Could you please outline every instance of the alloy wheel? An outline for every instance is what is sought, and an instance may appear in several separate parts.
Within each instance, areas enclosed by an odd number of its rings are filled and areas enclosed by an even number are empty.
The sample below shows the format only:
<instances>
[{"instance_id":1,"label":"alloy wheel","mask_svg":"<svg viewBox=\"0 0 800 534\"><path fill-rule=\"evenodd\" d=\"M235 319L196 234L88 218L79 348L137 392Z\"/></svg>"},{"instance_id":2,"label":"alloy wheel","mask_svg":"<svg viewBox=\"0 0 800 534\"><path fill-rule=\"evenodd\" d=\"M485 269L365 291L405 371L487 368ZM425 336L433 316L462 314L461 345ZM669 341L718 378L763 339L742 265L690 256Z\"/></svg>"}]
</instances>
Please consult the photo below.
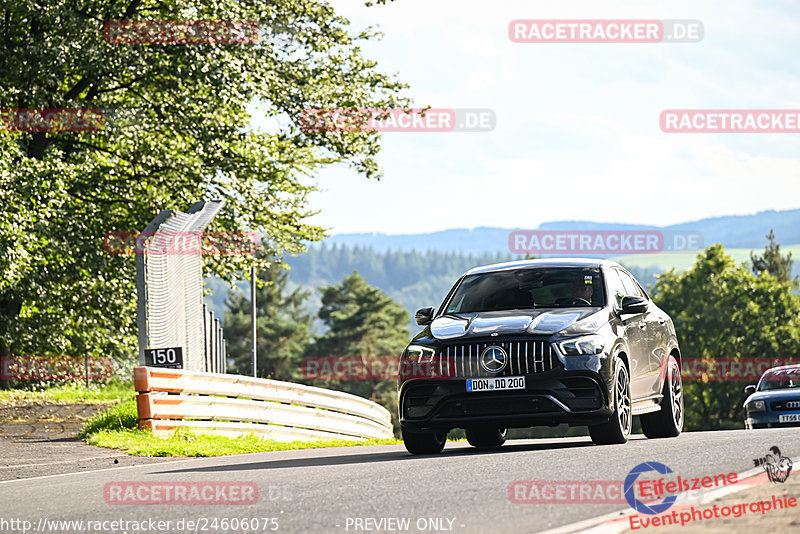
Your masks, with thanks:
<instances>
[{"instance_id":1,"label":"alloy wheel","mask_svg":"<svg viewBox=\"0 0 800 534\"><path fill-rule=\"evenodd\" d=\"M683 401L682 384L680 370L676 364L672 366L671 379L672 406L673 416L675 422L676 428L681 429L683 425L683 416L684 412L683 407Z\"/></svg>"},{"instance_id":2,"label":"alloy wheel","mask_svg":"<svg viewBox=\"0 0 800 534\"><path fill-rule=\"evenodd\" d=\"M617 399L617 410L619 419L620 427L626 436L630 434L632 421L631 412L630 385L626 368L622 365L618 374L616 395Z\"/></svg>"}]
</instances>

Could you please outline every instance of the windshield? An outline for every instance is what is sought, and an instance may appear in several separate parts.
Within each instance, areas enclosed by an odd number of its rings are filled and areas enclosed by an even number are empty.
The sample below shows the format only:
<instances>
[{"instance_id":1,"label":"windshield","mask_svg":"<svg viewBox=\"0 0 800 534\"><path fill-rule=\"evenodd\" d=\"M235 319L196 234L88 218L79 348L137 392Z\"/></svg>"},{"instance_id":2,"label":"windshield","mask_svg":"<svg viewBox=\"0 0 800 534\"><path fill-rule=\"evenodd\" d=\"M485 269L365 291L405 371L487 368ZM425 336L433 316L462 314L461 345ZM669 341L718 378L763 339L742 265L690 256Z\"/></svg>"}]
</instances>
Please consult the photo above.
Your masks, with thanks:
<instances>
[{"instance_id":1,"label":"windshield","mask_svg":"<svg viewBox=\"0 0 800 534\"><path fill-rule=\"evenodd\" d=\"M527 268L470 275L466 276L447 304L444 314L520 309L604 306L605 300L601 271L596 268Z\"/></svg>"},{"instance_id":2,"label":"windshield","mask_svg":"<svg viewBox=\"0 0 800 534\"><path fill-rule=\"evenodd\" d=\"M781 389L800 388L800 367L767 371L762 377L759 386L759 391Z\"/></svg>"}]
</instances>

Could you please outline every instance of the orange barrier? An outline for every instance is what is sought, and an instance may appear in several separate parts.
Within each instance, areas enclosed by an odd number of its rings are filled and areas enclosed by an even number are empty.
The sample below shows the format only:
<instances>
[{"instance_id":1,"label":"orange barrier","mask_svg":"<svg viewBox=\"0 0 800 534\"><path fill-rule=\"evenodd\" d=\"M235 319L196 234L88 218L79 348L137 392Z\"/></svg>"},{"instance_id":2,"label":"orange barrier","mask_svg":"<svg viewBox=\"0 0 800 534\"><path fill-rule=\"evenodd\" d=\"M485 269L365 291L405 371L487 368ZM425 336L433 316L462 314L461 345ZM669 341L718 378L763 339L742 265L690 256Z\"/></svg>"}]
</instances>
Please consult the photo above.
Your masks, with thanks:
<instances>
[{"instance_id":1,"label":"orange barrier","mask_svg":"<svg viewBox=\"0 0 800 534\"><path fill-rule=\"evenodd\" d=\"M263 438L278 441L333 439L359 440L389 438L393 436L390 414L385 408L369 400L346 393L286 382L232 375L146 367L136 367L134 371L134 385L137 392L137 403L140 428L148 428L158 435L166 435L178 428L187 428L196 431L232 436L254 433Z\"/></svg>"}]
</instances>

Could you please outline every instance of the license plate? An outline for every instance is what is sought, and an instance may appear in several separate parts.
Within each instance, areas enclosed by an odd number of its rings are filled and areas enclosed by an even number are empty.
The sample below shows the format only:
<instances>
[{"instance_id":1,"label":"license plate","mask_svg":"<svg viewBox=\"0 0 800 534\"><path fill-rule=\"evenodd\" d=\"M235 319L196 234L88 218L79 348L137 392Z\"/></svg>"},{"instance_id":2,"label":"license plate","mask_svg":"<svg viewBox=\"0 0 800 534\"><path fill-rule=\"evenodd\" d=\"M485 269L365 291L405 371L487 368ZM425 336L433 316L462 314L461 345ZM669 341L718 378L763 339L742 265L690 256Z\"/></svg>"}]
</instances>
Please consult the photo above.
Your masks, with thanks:
<instances>
[{"instance_id":1,"label":"license plate","mask_svg":"<svg viewBox=\"0 0 800 534\"><path fill-rule=\"evenodd\" d=\"M484 378L475 378L466 380L466 388L467 392L474 392L491 391L525 389L525 376L518 377L506 377Z\"/></svg>"},{"instance_id":2,"label":"license plate","mask_svg":"<svg viewBox=\"0 0 800 534\"><path fill-rule=\"evenodd\" d=\"M800 414L781 414L783 415L779 415L779 422L800 422Z\"/></svg>"}]
</instances>

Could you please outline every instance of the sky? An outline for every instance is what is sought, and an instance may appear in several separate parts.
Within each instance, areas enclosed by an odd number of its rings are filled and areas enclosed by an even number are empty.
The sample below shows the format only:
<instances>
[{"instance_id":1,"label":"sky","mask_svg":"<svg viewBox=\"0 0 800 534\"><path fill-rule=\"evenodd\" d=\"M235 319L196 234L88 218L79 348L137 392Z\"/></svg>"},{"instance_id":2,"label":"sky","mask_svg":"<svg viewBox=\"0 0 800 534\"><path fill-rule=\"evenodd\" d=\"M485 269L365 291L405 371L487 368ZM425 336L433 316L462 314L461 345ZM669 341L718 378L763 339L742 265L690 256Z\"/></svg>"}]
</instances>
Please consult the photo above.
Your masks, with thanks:
<instances>
[{"instance_id":1,"label":"sky","mask_svg":"<svg viewBox=\"0 0 800 534\"><path fill-rule=\"evenodd\" d=\"M363 45L364 54L411 86L406 92L416 105L438 108L489 108L496 113L496 127L490 132L383 133L380 161L385 176L378 183L344 167L322 169L317 176L321 191L311 195L311 207L322 212L308 221L328 228L331 234L371 232L398 234L484 226L534 228L544 221L587 220L663 226L707 217L800 208L800 134L663 133L659 126L659 115L665 109L800 109L800 1L659 1L537 0L481 2L462 0L399 0L384 6L364 7L363 0L332 0L338 12L351 20L354 29L377 25L385 34L384 39ZM508 23L515 19L695 19L703 22L704 39L695 43L608 44L514 43L508 37Z\"/></svg>"}]
</instances>

